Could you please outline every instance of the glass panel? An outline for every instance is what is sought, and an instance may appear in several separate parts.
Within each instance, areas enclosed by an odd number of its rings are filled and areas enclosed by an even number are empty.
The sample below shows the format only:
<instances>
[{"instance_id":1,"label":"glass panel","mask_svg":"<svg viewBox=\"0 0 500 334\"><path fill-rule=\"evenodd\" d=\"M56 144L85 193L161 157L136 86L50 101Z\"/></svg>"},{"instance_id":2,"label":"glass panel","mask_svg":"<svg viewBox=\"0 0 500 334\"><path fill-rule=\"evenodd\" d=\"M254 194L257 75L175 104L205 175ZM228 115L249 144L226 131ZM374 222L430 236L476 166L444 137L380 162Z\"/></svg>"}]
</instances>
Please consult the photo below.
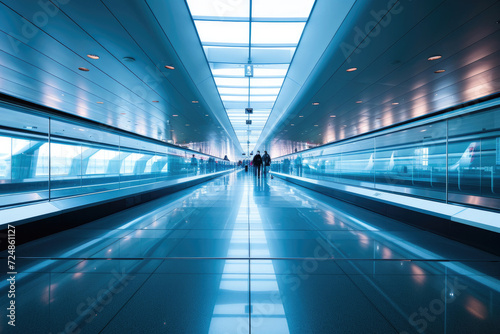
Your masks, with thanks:
<instances>
[{"instance_id":1,"label":"glass panel","mask_svg":"<svg viewBox=\"0 0 500 334\"><path fill-rule=\"evenodd\" d=\"M11 171L10 167L11 161L11 153L12 143L11 145L12 138L5 136L0 136L0 180L9 180L11 177Z\"/></svg>"},{"instance_id":2,"label":"glass panel","mask_svg":"<svg viewBox=\"0 0 500 334\"><path fill-rule=\"evenodd\" d=\"M281 48L270 47L266 48L258 48L252 47L252 60L254 64L290 64L296 49L295 47Z\"/></svg>"},{"instance_id":3,"label":"glass panel","mask_svg":"<svg viewBox=\"0 0 500 334\"><path fill-rule=\"evenodd\" d=\"M54 198L64 196L69 196L80 193L82 170L82 163L81 146L79 143L63 142L59 143L52 141L50 145L51 163L51 198ZM61 189L67 189L64 191Z\"/></svg>"},{"instance_id":4,"label":"glass panel","mask_svg":"<svg viewBox=\"0 0 500 334\"><path fill-rule=\"evenodd\" d=\"M252 18L298 18L307 19L314 4L315 0L252 0Z\"/></svg>"},{"instance_id":5,"label":"glass panel","mask_svg":"<svg viewBox=\"0 0 500 334\"><path fill-rule=\"evenodd\" d=\"M224 86L243 87L248 87L249 79L247 78L222 78L216 77L214 79L217 86Z\"/></svg>"},{"instance_id":6,"label":"glass panel","mask_svg":"<svg viewBox=\"0 0 500 334\"><path fill-rule=\"evenodd\" d=\"M248 101L248 96L223 96L225 95L221 96L222 101Z\"/></svg>"},{"instance_id":7,"label":"glass panel","mask_svg":"<svg viewBox=\"0 0 500 334\"><path fill-rule=\"evenodd\" d=\"M0 129L0 207L42 200L49 198L49 186L48 177L49 173L48 140L48 120L43 118L6 109L0 108L2 116L2 125L13 130Z\"/></svg>"},{"instance_id":8,"label":"glass panel","mask_svg":"<svg viewBox=\"0 0 500 334\"><path fill-rule=\"evenodd\" d=\"M220 95L244 95L248 96L249 90L248 88L219 88L218 90Z\"/></svg>"},{"instance_id":9,"label":"glass panel","mask_svg":"<svg viewBox=\"0 0 500 334\"><path fill-rule=\"evenodd\" d=\"M49 119L0 108L1 114L7 116L3 123L12 129L0 129L0 207L15 205L54 198L59 198L103 191L152 182L191 175L195 172L191 167L187 151L179 148L169 147L131 137L119 136L113 132L85 126L78 123L54 120L50 120L51 136L50 145L48 134L42 132L49 129ZM219 160L197 153L198 165L196 172L201 174L229 169L233 166ZM120 180L120 170L124 173ZM215 162L220 162L216 169ZM49 175L51 179L49 190Z\"/></svg>"},{"instance_id":10,"label":"glass panel","mask_svg":"<svg viewBox=\"0 0 500 334\"><path fill-rule=\"evenodd\" d=\"M446 122L441 122L414 128L389 134L376 138L376 154L374 164L376 187L380 189L399 192L434 199L445 200L446 180L446 136Z\"/></svg>"},{"instance_id":11,"label":"glass panel","mask_svg":"<svg viewBox=\"0 0 500 334\"><path fill-rule=\"evenodd\" d=\"M252 95L250 98L251 102L272 102L276 101L277 96L276 95L270 96L264 96Z\"/></svg>"},{"instance_id":12,"label":"glass panel","mask_svg":"<svg viewBox=\"0 0 500 334\"><path fill-rule=\"evenodd\" d=\"M352 140L345 144L335 144L275 159L273 170L316 179L325 179L367 187L419 197L484 207L496 210L499 206L500 190L500 113L498 109L451 118L447 121L442 121L386 134L367 140Z\"/></svg>"},{"instance_id":13,"label":"glass panel","mask_svg":"<svg viewBox=\"0 0 500 334\"><path fill-rule=\"evenodd\" d=\"M219 76L229 76L240 77L244 77L244 68L245 67L241 66L240 67L228 68L212 68L212 73L214 77Z\"/></svg>"},{"instance_id":14,"label":"glass panel","mask_svg":"<svg viewBox=\"0 0 500 334\"><path fill-rule=\"evenodd\" d=\"M253 95L278 95L280 91L280 88L251 88L250 93ZM254 113L255 115L255 110Z\"/></svg>"},{"instance_id":15,"label":"glass panel","mask_svg":"<svg viewBox=\"0 0 500 334\"><path fill-rule=\"evenodd\" d=\"M305 23L299 22L282 22L278 23L262 22L252 22L252 44L268 44L272 45L289 44L298 44L304 28Z\"/></svg>"},{"instance_id":16,"label":"glass panel","mask_svg":"<svg viewBox=\"0 0 500 334\"><path fill-rule=\"evenodd\" d=\"M281 77L285 77L287 73L288 69L288 67L284 68L263 68L255 67L254 70L254 77L274 76Z\"/></svg>"},{"instance_id":17,"label":"glass panel","mask_svg":"<svg viewBox=\"0 0 500 334\"><path fill-rule=\"evenodd\" d=\"M203 46L205 51L208 62L211 63L215 62L222 63L238 63L242 64L247 63L248 59L249 51L249 47L231 47L209 46Z\"/></svg>"},{"instance_id":18,"label":"glass panel","mask_svg":"<svg viewBox=\"0 0 500 334\"><path fill-rule=\"evenodd\" d=\"M196 0L187 0L188 5L191 12L192 16L205 16L225 18L230 17L237 18L248 18L250 5L249 4L249 0L225 1L218 1Z\"/></svg>"},{"instance_id":19,"label":"glass panel","mask_svg":"<svg viewBox=\"0 0 500 334\"><path fill-rule=\"evenodd\" d=\"M195 23L199 36L202 43L227 44L248 44L249 40L249 24L246 22L234 22L212 21L195 21Z\"/></svg>"},{"instance_id":20,"label":"glass panel","mask_svg":"<svg viewBox=\"0 0 500 334\"><path fill-rule=\"evenodd\" d=\"M279 88L282 86L284 79L282 78L251 78L250 83L251 87L272 87Z\"/></svg>"},{"instance_id":21,"label":"glass panel","mask_svg":"<svg viewBox=\"0 0 500 334\"><path fill-rule=\"evenodd\" d=\"M472 203L481 205L481 202L476 196L500 199L500 113L498 109L492 111L459 117L449 120L448 168L449 196L450 201L468 204Z\"/></svg>"}]
</instances>

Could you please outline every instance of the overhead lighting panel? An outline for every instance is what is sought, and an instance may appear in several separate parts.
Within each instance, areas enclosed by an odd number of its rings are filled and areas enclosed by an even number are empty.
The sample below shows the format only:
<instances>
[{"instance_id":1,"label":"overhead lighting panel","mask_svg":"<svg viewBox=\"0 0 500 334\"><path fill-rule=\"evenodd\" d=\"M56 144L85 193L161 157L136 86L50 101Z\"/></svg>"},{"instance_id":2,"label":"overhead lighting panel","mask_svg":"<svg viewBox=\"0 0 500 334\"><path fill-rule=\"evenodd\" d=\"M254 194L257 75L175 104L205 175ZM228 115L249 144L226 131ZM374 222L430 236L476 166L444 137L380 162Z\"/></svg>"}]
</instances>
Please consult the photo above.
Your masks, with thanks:
<instances>
[{"instance_id":1,"label":"overhead lighting panel","mask_svg":"<svg viewBox=\"0 0 500 334\"><path fill-rule=\"evenodd\" d=\"M246 148L250 152L260 135L279 94L292 59L315 1L316 0L246 0L230 1L230 4L218 6L218 2L203 0L186 0L188 5L218 91L232 125L241 144L249 144ZM249 115L240 112L251 107L255 108L252 118L252 127L256 128L250 135L247 131L247 125L241 121Z\"/></svg>"}]
</instances>

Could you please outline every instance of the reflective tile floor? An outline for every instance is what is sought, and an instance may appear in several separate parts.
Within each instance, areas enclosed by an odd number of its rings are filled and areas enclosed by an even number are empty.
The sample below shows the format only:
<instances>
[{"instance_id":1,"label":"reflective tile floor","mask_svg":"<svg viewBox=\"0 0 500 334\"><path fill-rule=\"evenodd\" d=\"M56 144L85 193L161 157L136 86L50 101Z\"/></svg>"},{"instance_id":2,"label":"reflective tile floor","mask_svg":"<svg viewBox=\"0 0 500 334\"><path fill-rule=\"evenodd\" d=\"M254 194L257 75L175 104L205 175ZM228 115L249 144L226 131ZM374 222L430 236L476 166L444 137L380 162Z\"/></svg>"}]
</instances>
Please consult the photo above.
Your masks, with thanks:
<instances>
[{"instance_id":1,"label":"reflective tile floor","mask_svg":"<svg viewBox=\"0 0 500 334\"><path fill-rule=\"evenodd\" d=\"M0 332L31 333L385 333L500 333L500 263L497 257L277 179L256 179L251 175L239 172L46 238L18 247L17 325L14 331L2 320ZM6 294L1 294L1 305L6 305ZM4 292L7 284L4 278L0 283Z\"/></svg>"}]
</instances>

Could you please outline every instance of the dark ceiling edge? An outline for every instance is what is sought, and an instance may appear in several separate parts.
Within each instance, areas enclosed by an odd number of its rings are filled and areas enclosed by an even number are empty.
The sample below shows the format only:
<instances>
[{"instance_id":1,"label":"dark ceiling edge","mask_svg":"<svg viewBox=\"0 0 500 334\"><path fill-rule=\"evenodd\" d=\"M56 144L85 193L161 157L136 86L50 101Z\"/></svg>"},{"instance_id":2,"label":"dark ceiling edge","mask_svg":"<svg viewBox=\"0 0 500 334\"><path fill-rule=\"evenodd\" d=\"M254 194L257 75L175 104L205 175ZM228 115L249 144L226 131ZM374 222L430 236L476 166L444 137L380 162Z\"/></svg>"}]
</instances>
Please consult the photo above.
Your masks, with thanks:
<instances>
[{"instance_id":1,"label":"dark ceiling edge","mask_svg":"<svg viewBox=\"0 0 500 334\"><path fill-rule=\"evenodd\" d=\"M25 100L0 92L0 103L10 104L23 109L24 112L38 116L42 115L50 118L54 118L59 120L80 123L96 128L104 129L112 132L126 136L130 138L135 138L157 144L173 148L216 158L223 159L222 157L219 157L172 144L124 130L82 117L66 113L62 111Z\"/></svg>"},{"instance_id":2,"label":"dark ceiling edge","mask_svg":"<svg viewBox=\"0 0 500 334\"><path fill-rule=\"evenodd\" d=\"M275 158L274 159L296 154L299 153L304 153L308 151L337 144L348 141L358 138L364 137L368 135L373 135L380 132L384 132L391 129L396 128L415 122L433 118L437 116L441 115L457 110L472 106L489 101L500 98L500 92L472 100L428 114L397 123L384 127L346 138L336 141L321 145L316 146L305 150L289 153ZM490 110L498 107L498 105L489 107L483 109L470 112L471 114L487 110Z\"/></svg>"}]
</instances>

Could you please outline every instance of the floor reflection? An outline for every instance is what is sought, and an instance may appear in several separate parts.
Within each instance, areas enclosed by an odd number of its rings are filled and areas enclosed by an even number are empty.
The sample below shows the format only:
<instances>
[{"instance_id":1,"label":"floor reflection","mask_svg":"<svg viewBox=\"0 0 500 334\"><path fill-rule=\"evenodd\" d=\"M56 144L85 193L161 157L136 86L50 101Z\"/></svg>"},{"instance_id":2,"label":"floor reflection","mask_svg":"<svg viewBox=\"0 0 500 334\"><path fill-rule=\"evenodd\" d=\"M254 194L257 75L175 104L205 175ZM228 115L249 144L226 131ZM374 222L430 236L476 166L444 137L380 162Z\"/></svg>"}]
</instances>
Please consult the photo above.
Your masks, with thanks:
<instances>
[{"instance_id":1,"label":"floor reflection","mask_svg":"<svg viewBox=\"0 0 500 334\"><path fill-rule=\"evenodd\" d=\"M92 223L18 247L19 266L17 302L20 333L59 333L72 326L84 333L228 333L497 333L500 326L500 259L492 255L277 179L260 178L240 172L158 201L131 209ZM106 303L95 307L94 299L110 290L116 291ZM118 290L114 283L127 282ZM0 303L4 306L7 298L3 294ZM0 332L6 331L5 324L0 323Z\"/></svg>"}]
</instances>

